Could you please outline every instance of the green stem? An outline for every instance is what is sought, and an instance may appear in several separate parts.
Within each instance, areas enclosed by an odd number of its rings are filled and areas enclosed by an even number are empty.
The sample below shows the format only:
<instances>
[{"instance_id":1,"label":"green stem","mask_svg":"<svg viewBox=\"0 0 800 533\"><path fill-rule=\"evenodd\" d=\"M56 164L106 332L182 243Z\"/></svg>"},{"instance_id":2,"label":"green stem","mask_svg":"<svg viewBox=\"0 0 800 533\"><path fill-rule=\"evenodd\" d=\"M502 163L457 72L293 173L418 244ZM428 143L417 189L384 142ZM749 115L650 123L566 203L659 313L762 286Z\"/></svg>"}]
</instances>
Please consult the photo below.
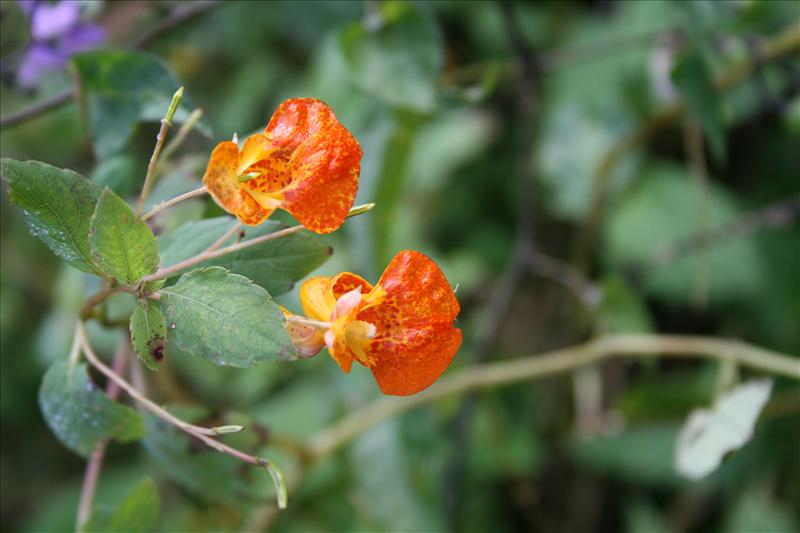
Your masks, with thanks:
<instances>
[{"instance_id":1,"label":"green stem","mask_svg":"<svg viewBox=\"0 0 800 533\"><path fill-rule=\"evenodd\" d=\"M284 509L287 503L287 488L279 469L270 461L259 457L247 454L216 440L212 437L240 430L240 426L222 426L214 428L206 428L188 423L173 415L144 396L140 392L117 373L102 362L89 344L83 323L79 321L76 330L76 337L78 338L84 354L88 362L137 402L156 416L162 419L214 449L220 452L225 453L252 465L266 468L273 480L276 490L279 508Z\"/></svg>"},{"instance_id":2,"label":"green stem","mask_svg":"<svg viewBox=\"0 0 800 533\"><path fill-rule=\"evenodd\" d=\"M203 116L203 110L198 108L193 111L189 116L186 121L182 124L175 137L165 146L161 155L161 159L162 163L170 158L173 153L181 146L187 136Z\"/></svg>"},{"instance_id":3,"label":"green stem","mask_svg":"<svg viewBox=\"0 0 800 533\"><path fill-rule=\"evenodd\" d=\"M192 190L153 206L153 208L142 216L141 219L146 221L147 220L159 212L174 205L189 199L206 194L207 190L205 186L200 187Z\"/></svg>"},{"instance_id":4,"label":"green stem","mask_svg":"<svg viewBox=\"0 0 800 533\"><path fill-rule=\"evenodd\" d=\"M161 121L161 125L156 142L148 167L146 176L137 207L136 212L137 216L141 215L144 205L146 199L149 194L154 182L159 156L167 135L172 124L172 120L182 98L185 89L181 86L174 94L165 116Z\"/></svg>"},{"instance_id":5,"label":"green stem","mask_svg":"<svg viewBox=\"0 0 800 533\"><path fill-rule=\"evenodd\" d=\"M633 334L600 337L584 344L509 361L474 366L453 374L426 390L414 396L398 398L387 398L352 412L339 422L313 436L308 444L309 456L316 458L324 457L343 444L377 423L414 407L448 395L562 374L584 366L619 357L649 358L659 355L673 357L702 357L734 362L744 366L800 381L800 360L794 357L737 341L695 336L667 335L638 335Z\"/></svg>"},{"instance_id":6,"label":"green stem","mask_svg":"<svg viewBox=\"0 0 800 533\"><path fill-rule=\"evenodd\" d=\"M168 267L162 268L150 275L141 279L143 283L167 278L180 272L185 269L217 257L236 252L267 241L287 236L296 233L305 229L303 225L297 225L249 240L237 243L218 249L208 249L197 255L175 264ZM375 204L365 204L367 205L355 206L350 211L351 213L360 214L367 212ZM348 214L348 218L355 215Z\"/></svg>"}]
</instances>

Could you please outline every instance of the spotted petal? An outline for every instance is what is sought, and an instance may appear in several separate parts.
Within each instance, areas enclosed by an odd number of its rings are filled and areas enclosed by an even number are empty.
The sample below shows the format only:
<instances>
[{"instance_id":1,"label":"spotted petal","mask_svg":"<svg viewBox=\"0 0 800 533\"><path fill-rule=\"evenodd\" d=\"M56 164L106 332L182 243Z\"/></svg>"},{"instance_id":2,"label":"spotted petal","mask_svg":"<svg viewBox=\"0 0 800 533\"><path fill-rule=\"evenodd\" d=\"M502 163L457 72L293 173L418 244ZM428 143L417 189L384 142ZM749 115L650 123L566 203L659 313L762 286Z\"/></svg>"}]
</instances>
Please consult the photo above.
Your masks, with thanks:
<instances>
[{"instance_id":1,"label":"spotted petal","mask_svg":"<svg viewBox=\"0 0 800 533\"><path fill-rule=\"evenodd\" d=\"M238 146L232 142L226 141L218 144L212 152L204 177L203 181L213 199L226 211L237 216L244 223L250 225L256 225L268 218L272 211L264 209L254 200L252 196L239 187L237 171L240 163Z\"/></svg>"},{"instance_id":2,"label":"spotted petal","mask_svg":"<svg viewBox=\"0 0 800 533\"><path fill-rule=\"evenodd\" d=\"M294 98L285 101L279 105L265 129L264 133L271 139L271 143L275 148L292 152L309 138L318 132L341 126L330 107L320 100L309 98Z\"/></svg>"},{"instance_id":3,"label":"spotted petal","mask_svg":"<svg viewBox=\"0 0 800 533\"><path fill-rule=\"evenodd\" d=\"M285 200L281 208L288 211L309 230L318 233L329 233L341 226L354 202L358 187L358 181L362 151L358 143L346 129L340 126L320 131L311 136L295 150L289 162L289 172L292 179L291 184L282 191Z\"/></svg>"},{"instance_id":4,"label":"spotted petal","mask_svg":"<svg viewBox=\"0 0 800 533\"><path fill-rule=\"evenodd\" d=\"M410 395L427 388L443 373L460 347L462 336L460 330L451 326L459 311L459 305L447 280L436 264L425 255L411 251L404 251L395 256L376 286L384 290L385 294L379 303L360 312L357 319L376 325L377 335L365 349L367 356L376 362L371 369L382 391L387 394L400 395Z\"/></svg>"}]
</instances>

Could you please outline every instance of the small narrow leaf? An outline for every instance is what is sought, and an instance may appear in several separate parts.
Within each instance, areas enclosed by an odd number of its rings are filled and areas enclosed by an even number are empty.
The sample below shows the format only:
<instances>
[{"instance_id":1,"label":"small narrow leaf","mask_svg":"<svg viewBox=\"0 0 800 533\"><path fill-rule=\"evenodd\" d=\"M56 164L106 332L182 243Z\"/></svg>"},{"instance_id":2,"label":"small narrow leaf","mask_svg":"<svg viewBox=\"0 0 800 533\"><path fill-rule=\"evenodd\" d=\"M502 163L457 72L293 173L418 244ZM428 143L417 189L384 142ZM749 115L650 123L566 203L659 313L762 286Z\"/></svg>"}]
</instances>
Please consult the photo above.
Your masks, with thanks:
<instances>
[{"instance_id":1,"label":"small narrow leaf","mask_svg":"<svg viewBox=\"0 0 800 533\"><path fill-rule=\"evenodd\" d=\"M85 364L70 365L67 360L57 360L50 366L43 379L39 392L39 403L46 422L55 435L66 447L86 458L99 441L113 438L121 442L129 442L141 438L145 433L143 421L136 411L110 399L90 381Z\"/></svg>"},{"instance_id":2,"label":"small narrow leaf","mask_svg":"<svg viewBox=\"0 0 800 533\"><path fill-rule=\"evenodd\" d=\"M112 276L122 283L133 284L144 276L157 270L159 260L157 240L146 223L137 218L132 209L110 189L106 188L100 195L91 223L89 238L92 256L96 264L103 272Z\"/></svg>"},{"instance_id":3,"label":"small narrow leaf","mask_svg":"<svg viewBox=\"0 0 800 533\"><path fill-rule=\"evenodd\" d=\"M675 457L675 467L679 474L693 480L699 480L714 471L720 465L725 454L740 448L750 440L753 434L753 429L760 413L770 396L773 381L767 379L749 382L739 385L718 399L711 409L698 409L692 412L678 436Z\"/></svg>"},{"instance_id":4,"label":"small narrow leaf","mask_svg":"<svg viewBox=\"0 0 800 533\"><path fill-rule=\"evenodd\" d=\"M222 426L217 426L212 428L212 430L215 434L219 435L235 433L239 433L245 429L244 426L236 425L224 425Z\"/></svg>"},{"instance_id":5,"label":"small narrow leaf","mask_svg":"<svg viewBox=\"0 0 800 533\"><path fill-rule=\"evenodd\" d=\"M57 255L75 267L86 272L94 272L90 255L88 238L90 221L100 194L100 188L73 171L58 168L36 161L20 161L4 158L0 163L0 173L9 185L9 199L23 209L25 219L32 233L41 240Z\"/></svg>"},{"instance_id":6,"label":"small narrow leaf","mask_svg":"<svg viewBox=\"0 0 800 533\"><path fill-rule=\"evenodd\" d=\"M250 367L267 361L292 360L296 358L295 349L284 326L285 320L283 314L264 289L242 276L230 273L219 266L195 270L183 275L175 285L161 290L162 308L178 346L185 351L204 357L218 364L239 367Z\"/></svg>"},{"instance_id":7,"label":"small narrow leaf","mask_svg":"<svg viewBox=\"0 0 800 533\"><path fill-rule=\"evenodd\" d=\"M133 347L138 357L152 370L158 370L163 361L166 342L166 323L158 302L143 300L132 314L130 322L130 330Z\"/></svg>"},{"instance_id":8,"label":"small narrow leaf","mask_svg":"<svg viewBox=\"0 0 800 533\"><path fill-rule=\"evenodd\" d=\"M279 509L286 509L288 502L288 491L283 474L274 463L266 460L262 460L265 467L268 471L272 479L276 492L276 496Z\"/></svg>"},{"instance_id":9,"label":"small narrow leaf","mask_svg":"<svg viewBox=\"0 0 800 533\"><path fill-rule=\"evenodd\" d=\"M143 480L115 507L111 509L100 508L94 512L89 522L84 529L84 533L146 533L153 530L157 522L160 510L160 500L155 482L149 477Z\"/></svg>"}]
</instances>

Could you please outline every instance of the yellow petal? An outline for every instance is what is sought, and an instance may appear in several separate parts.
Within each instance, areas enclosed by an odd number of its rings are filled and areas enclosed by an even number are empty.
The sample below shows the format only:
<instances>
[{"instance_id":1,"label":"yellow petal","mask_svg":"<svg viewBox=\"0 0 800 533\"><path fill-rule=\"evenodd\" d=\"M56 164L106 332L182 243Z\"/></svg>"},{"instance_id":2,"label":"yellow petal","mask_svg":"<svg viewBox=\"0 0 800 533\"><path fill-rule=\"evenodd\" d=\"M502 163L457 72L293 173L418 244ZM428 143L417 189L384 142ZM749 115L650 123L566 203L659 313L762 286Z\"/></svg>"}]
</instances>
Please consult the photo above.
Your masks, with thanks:
<instances>
[{"instance_id":1,"label":"yellow petal","mask_svg":"<svg viewBox=\"0 0 800 533\"><path fill-rule=\"evenodd\" d=\"M303 283L300 290L300 299L305 315L312 319L323 321L330 321L336 302L331 290L331 278L327 277L316 277L310 279Z\"/></svg>"}]
</instances>

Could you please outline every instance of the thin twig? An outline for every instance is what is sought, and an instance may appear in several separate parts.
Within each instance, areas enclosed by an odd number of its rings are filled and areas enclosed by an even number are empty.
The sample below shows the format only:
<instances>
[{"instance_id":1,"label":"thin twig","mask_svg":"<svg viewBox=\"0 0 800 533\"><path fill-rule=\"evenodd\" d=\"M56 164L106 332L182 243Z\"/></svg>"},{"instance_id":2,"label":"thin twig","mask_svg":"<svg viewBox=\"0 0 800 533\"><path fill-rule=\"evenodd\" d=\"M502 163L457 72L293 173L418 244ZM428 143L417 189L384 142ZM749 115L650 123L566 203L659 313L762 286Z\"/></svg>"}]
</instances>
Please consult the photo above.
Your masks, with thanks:
<instances>
[{"instance_id":1,"label":"thin twig","mask_svg":"<svg viewBox=\"0 0 800 533\"><path fill-rule=\"evenodd\" d=\"M141 281L145 283L161 279L165 279L190 267L217 257L236 252L267 241L293 234L305 229L303 225L297 225L246 241L230 245L217 250L207 251L165 268L161 268L153 274L144 277Z\"/></svg>"},{"instance_id":2,"label":"thin twig","mask_svg":"<svg viewBox=\"0 0 800 533\"><path fill-rule=\"evenodd\" d=\"M79 329L80 327L80 323L77 323L73 335L73 340L68 359L69 364L71 369L78 362L81 354L82 343Z\"/></svg>"},{"instance_id":3,"label":"thin twig","mask_svg":"<svg viewBox=\"0 0 800 533\"><path fill-rule=\"evenodd\" d=\"M144 283L161 279L165 279L190 267L214 258L239 251L264 242L296 233L305 229L304 225L297 225L249 240L235 243L223 248L215 250L207 250L195 256L170 266L162 268L153 274L144 277L140 280ZM366 213L374 207L374 203L353 206L347 214L347 219ZM177 197L169 201L159 205L142 218L145 219L158 208L158 210L178 202L181 197ZM205 188L189 191L195 195L205 192Z\"/></svg>"},{"instance_id":4,"label":"thin twig","mask_svg":"<svg viewBox=\"0 0 800 533\"><path fill-rule=\"evenodd\" d=\"M704 150L703 134L698 118L694 116L687 116L684 128L684 140L686 156L689 161L689 167L695 182L696 196L695 212L698 218L696 222L698 235L705 239L708 223L707 209L708 203L708 173ZM693 303L701 310L706 307L708 295L708 255L701 252L697 266L694 282L693 294Z\"/></svg>"},{"instance_id":5,"label":"thin twig","mask_svg":"<svg viewBox=\"0 0 800 533\"><path fill-rule=\"evenodd\" d=\"M630 52L635 52L648 45L662 41L672 40L681 35L682 30L678 28L657 28L652 30L635 33L608 40L569 45L541 52L539 56L539 64L540 72L544 74L582 64L588 62L608 58L619 57L615 54ZM502 70L502 75L507 78L516 78L520 76L522 69L518 60L503 61L489 60L469 64L457 67L442 74L440 80L442 84L462 83L481 78L489 68L500 66Z\"/></svg>"},{"instance_id":6,"label":"thin twig","mask_svg":"<svg viewBox=\"0 0 800 533\"><path fill-rule=\"evenodd\" d=\"M92 504L109 440L101 440L96 444L94 449L91 453L86 468L83 481L77 516L76 531L81 532L91 517ZM112 366L113 372L119 375L124 374L129 348L129 341L128 336L124 335L118 344ZM117 399L121 389L115 381L109 380L106 387L106 394L112 401ZM80 337L76 334L76 338L80 341Z\"/></svg>"},{"instance_id":7,"label":"thin twig","mask_svg":"<svg viewBox=\"0 0 800 533\"><path fill-rule=\"evenodd\" d=\"M699 336L625 334L599 337L586 343L511 360L472 366L443 378L426 390L413 396L387 397L353 411L338 421L314 434L308 441L304 456L310 464L323 460L350 441L381 422L417 407L451 395L551 377L571 372L586 366L623 357L642 359L663 356L682 358L707 358L733 362L743 366L800 381L800 359L787 354L772 351L739 341ZM255 509L247 522L247 531L261 531L276 517L272 510L262 506ZM288 490L295 490L303 476L301 471L288 479Z\"/></svg>"},{"instance_id":8,"label":"thin twig","mask_svg":"<svg viewBox=\"0 0 800 533\"><path fill-rule=\"evenodd\" d=\"M200 187L192 190L160 203L156 205L149 211L141 216L141 219L145 221L152 217L159 212L167 208L189 199L206 194L207 190L205 186Z\"/></svg>"},{"instance_id":9,"label":"thin twig","mask_svg":"<svg viewBox=\"0 0 800 533\"><path fill-rule=\"evenodd\" d=\"M223 244L231 237L242 227L242 222L238 221L216 241L206 249L204 253L212 252L217 249Z\"/></svg>"},{"instance_id":10,"label":"thin twig","mask_svg":"<svg viewBox=\"0 0 800 533\"><path fill-rule=\"evenodd\" d=\"M75 93L74 89L68 89L30 106L14 112L9 113L0 117L0 128L4 128L13 126L46 113L51 110L56 109L71 101Z\"/></svg>"},{"instance_id":11,"label":"thin twig","mask_svg":"<svg viewBox=\"0 0 800 533\"><path fill-rule=\"evenodd\" d=\"M123 286L117 285L114 283L108 283L99 291L90 297L83 305L79 312L79 316L85 320L90 317L94 307L98 305L113 295L127 289Z\"/></svg>"},{"instance_id":12,"label":"thin twig","mask_svg":"<svg viewBox=\"0 0 800 533\"><path fill-rule=\"evenodd\" d=\"M161 125L157 137L155 146L148 165L146 176L142 189L136 211L137 217L141 215L145 201L154 183L159 158L162 148L172 124L173 117L182 99L184 92L184 88L182 85L174 94L169 105L164 117L161 121Z\"/></svg>"},{"instance_id":13,"label":"thin twig","mask_svg":"<svg viewBox=\"0 0 800 533\"><path fill-rule=\"evenodd\" d=\"M172 155L182 144L191 131L203 116L203 110L198 108L193 111L179 129L177 134L175 136L164 148L161 155L161 162L167 161Z\"/></svg>"},{"instance_id":14,"label":"thin twig","mask_svg":"<svg viewBox=\"0 0 800 533\"><path fill-rule=\"evenodd\" d=\"M195 1L180 4L165 18L154 24L148 26L149 31L146 30L134 43L134 48L145 48L157 38L178 26L221 5L218 0L193 0Z\"/></svg>"},{"instance_id":15,"label":"thin twig","mask_svg":"<svg viewBox=\"0 0 800 533\"><path fill-rule=\"evenodd\" d=\"M505 269L495 288L482 316L482 322L474 346L472 363L482 363L488 359L500 335L501 329L510 310L520 284L526 271L526 258L531 250L536 250L535 232L536 206L536 180L533 174L532 153L535 146L535 126L540 68L538 57L528 45L517 24L511 2L502 2L500 6L506 31L521 69L521 74L516 96L516 144L515 177L518 190L514 244ZM452 529L460 529L456 521L460 515L459 511L463 465L468 452L469 442L468 430L476 400L475 395L467 395L462 401L453 421L451 434L452 454L443 479L443 487L445 514L450 517Z\"/></svg>"},{"instance_id":16,"label":"thin twig","mask_svg":"<svg viewBox=\"0 0 800 533\"><path fill-rule=\"evenodd\" d=\"M701 357L735 362L744 366L800 381L800 359L739 341L697 336L667 335L636 335L632 334L601 337L584 344L508 361L473 366L445 378L425 391L413 396L398 398L387 398L352 412L339 422L318 432L309 441L308 452L316 460L326 456L353 438L379 422L417 406L449 395L552 376L572 371L583 366L619 357L647 358L656 356Z\"/></svg>"},{"instance_id":17,"label":"thin twig","mask_svg":"<svg viewBox=\"0 0 800 533\"><path fill-rule=\"evenodd\" d=\"M83 324L79 321L76 333L80 336L83 352L88 362L128 394L135 401L155 415L202 442L213 449L232 456L249 464L266 468L270 475L275 486L279 508L284 509L287 504L287 489L281 472L272 462L266 459L245 453L216 440L210 437L241 431L243 426L222 426L214 428L205 428L188 423L174 416L144 396L116 372L105 365L97 356L90 345Z\"/></svg>"},{"instance_id":18,"label":"thin twig","mask_svg":"<svg viewBox=\"0 0 800 533\"><path fill-rule=\"evenodd\" d=\"M569 289L583 305L589 308L595 307L602 297L602 290L588 279L577 269L570 264L553 257L531 250L526 258L527 266L534 275L549 279Z\"/></svg>"},{"instance_id":19,"label":"thin twig","mask_svg":"<svg viewBox=\"0 0 800 533\"><path fill-rule=\"evenodd\" d=\"M760 210L735 219L730 222L708 229L704 232L696 234L688 238L666 246L653 253L642 266L647 269L659 269L695 252L700 249L732 239L745 237L767 228L775 228L787 226L800 216L800 193L787 199L766 207Z\"/></svg>"},{"instance_id":20,"label":"thin twig","mask_svg":"<svg viewBox=\"0 0 800 533\"><path fill-rule=\"evenodd\" d=\"M206 435L218 435L213 429L192 425L174 416L147 398L143 396L131 385L118 374L108 367L99 359L88 341L83 323L79 323L78 332L83 352L88 362L107 377L110 380L114 382L131 397L157 416L185 431Z\"/></svg>"}]
</instances>

